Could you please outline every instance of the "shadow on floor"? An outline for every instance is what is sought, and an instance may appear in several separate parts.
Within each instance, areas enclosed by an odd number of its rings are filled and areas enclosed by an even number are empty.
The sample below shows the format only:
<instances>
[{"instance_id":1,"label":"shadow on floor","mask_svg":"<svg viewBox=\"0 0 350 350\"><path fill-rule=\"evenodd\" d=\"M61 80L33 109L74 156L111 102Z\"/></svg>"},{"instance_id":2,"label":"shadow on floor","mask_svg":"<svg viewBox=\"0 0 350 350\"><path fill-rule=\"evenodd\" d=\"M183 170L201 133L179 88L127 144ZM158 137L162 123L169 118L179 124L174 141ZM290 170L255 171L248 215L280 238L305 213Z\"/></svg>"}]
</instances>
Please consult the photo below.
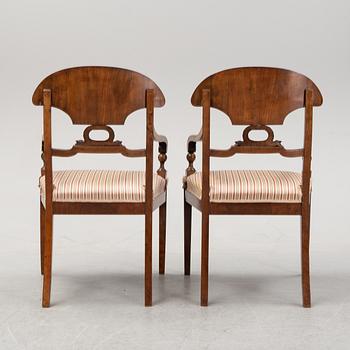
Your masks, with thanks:
<instances>
[{"instance_id":1,"label":"shadow on floor","mask_svg":"<svg viewBox=\"0 0 350 350\"><path fill-rule=\"evenodd\" d=\"M300 275L290 275L242 274L238 275L232 274L210 275L209 286L209 300L211 305L220 304L235 304L245 302L252 304L301 305L301 286ZM79 275L56 273L53 278L52 292L53 296L53 305L61 305L67 300L71 303L119 303L143 305L143 276L139 274L115 274L99 273ZM177 301L184 304L199 305L200 276L196 274L189 276L173 274L160 275L154 274L153 283L153 293L154 305ZM348 290L350 290L350 276L314 275L312 279L312 287L313 305L321 303L337 303L348 297Z\"/></svg>"}]
</instances>

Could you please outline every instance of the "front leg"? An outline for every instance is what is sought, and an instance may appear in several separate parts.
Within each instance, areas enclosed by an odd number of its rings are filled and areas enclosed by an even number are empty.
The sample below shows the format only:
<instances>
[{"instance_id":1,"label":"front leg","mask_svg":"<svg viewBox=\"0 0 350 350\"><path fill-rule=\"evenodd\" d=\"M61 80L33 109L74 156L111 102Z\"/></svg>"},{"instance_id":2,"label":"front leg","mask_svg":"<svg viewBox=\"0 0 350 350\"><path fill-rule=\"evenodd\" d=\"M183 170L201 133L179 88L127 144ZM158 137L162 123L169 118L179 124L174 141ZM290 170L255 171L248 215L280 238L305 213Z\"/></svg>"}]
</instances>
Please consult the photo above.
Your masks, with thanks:
<instances>
[{"instance_id":1,"label":"front leg","mask_svg":"<svg viewBox=\"0 0 350 350\"><path fill-rule=\"evenodd\" d=\"M186 195L187 177L195 173L196 171L193 165L196 158L195 151L196 153L196 143L202 141L202 128L197 135L193 135L188 138L187 143L187 156L188 166L186 170L184 184L183 183L184 191L184 271L185 275L190 275L191 255L191 232L192 210L192 206L186 200Z\"/></svg>"},{"instance_id":2,"label":"front leg","mask_svg":"<svg viewBox=\"0 0 350 350\"><path fill-rule=\"evenodd\" d=\"M159 208L159 274L164 274L165 270L165 261L166 239L166 200ZM159 143L158 150L159 169L157 170L157 174L166 180L167 174L165 167L165 163L167 159L167 154L168 142L166 137L158 134L155 130L153 130L154 140Z\"/></svg>"}]
</instances>

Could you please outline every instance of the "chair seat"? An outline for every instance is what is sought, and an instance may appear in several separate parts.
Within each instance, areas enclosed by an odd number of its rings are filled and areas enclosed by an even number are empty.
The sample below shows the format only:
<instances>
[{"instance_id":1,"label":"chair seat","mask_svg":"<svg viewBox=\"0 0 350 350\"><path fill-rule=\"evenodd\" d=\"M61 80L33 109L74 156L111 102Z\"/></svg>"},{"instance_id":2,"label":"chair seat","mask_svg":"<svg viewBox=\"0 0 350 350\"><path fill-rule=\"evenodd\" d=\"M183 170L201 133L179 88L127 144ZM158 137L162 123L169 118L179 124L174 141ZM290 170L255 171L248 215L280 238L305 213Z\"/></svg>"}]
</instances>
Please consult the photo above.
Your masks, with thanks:
<instances>
[{"instance_id":1,"label":"chair seat","mask_svg":"<svg viewBox=\"0 0 350 350\"><path fill-rule=\"evenodd\" d=\"M224 170L220 171L210 171L210 201L213 202L269 202L277 202L290 203L301 202L302 196L301 183L302 185L302 177L300 173L285 171L257 170ZM197 172L187 177L186 187L187 191L201 199L202 187L202 172Z\"/></svg>"},{"instance_id":2,"label":"chair seat","mask_svg":"<svg viewBox=\"0 0 350 350\"><path fill-rule=\"evenodd\" d=\"M98 170L63 170L63 171L53 171L53 201L56 202L140 202L145 202L145 171L139 171ZM166 180L155 173L153 176L153 197L155 198L164 192L166 187ZM39 181L40 187L41 199L44 204L45 200L45 176L42 176Z\"/></svg>"}]
</instances>

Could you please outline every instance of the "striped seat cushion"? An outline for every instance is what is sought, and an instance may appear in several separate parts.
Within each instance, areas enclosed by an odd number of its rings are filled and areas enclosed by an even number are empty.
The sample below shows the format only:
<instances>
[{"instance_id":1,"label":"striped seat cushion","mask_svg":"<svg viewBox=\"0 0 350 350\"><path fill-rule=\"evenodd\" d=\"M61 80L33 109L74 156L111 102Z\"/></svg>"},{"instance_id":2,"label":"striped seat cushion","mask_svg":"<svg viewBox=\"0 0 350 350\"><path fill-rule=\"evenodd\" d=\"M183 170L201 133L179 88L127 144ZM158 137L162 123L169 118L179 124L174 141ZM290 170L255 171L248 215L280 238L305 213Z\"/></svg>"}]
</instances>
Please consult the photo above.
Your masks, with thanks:
<instances>
[{"instance_id":1,"label":"striped seat cushion","mask_svg":"<svg viewBox=\"0 0 350 350\"><path fill-rule=\"evenodd\" d=\"M222 171L210 171L210 201L215 202L301 202L302 195L301 186L302 177L300 173L285 171L257 170L226 170ZM198 172L187 177L187 190L200 199L202 190L202 173Z\"/></svg>"},{"instance_id":2,"label":"striped seat cushion","mask_svg":"<svg viewBox=\"0 0 350 350\"><path fill-rule=\"evenodd\" d=\"M106 170L65 170L63 171L53 171L53 201L60 202L145 202L145 171L128 171ZM166 184L166 180L155 173L153 179L153 192L154 198L165 191ZM42 176L39 181L40 185L41 200L44 204L45 194L45 176Z\"/></svg>"}]
</instances>

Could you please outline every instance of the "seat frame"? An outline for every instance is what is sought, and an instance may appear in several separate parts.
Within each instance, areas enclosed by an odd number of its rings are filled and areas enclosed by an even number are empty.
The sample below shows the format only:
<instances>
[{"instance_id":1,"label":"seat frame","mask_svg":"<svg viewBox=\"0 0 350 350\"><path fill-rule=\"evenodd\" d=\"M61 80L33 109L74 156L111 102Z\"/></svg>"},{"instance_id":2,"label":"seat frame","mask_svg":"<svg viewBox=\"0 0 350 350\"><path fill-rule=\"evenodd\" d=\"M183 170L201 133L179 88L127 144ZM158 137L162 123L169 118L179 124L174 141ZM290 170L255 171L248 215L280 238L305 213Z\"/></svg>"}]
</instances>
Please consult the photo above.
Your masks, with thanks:
<instances>
[{"instance_id":1,"label":"seat frame","mask_svg":"<svg viewBox=\"0 0 350 350\"><path fill-rule=\"evenodd\" d=\"M164 97L158 86L150 79L136 72L120 68L87 66L65 69L49 76L42 81L36 89L33 95L33 104L43 106L43 126L42 157L44 164L41 170L41 175L45 177L45 206L40 202L40 238L41 272L43 279L42 306L49 307L51 296L53 215L145 215L145 281L144 300L145 306L152 306L152 212L159 207L159 274L165 274L166 219L167 192L165 187L165 192L153 199L153 142L159 142L158 157L160 164L157 174L166 179L166 171L164 164L167 159L168 142L166 137L157 134L154 128L154 107L162 107L165 103ZM52 198L53 184L52 157L69 157L79 153L93 153L97 154L106 153L120 154L129 157L146 157L146 185L145 202L135 202L109 203L101 202L54 202ZM52 148L52 141L51 112L53 106L64 111L70 116L73 124L89 124L84 133L84 141L79 141L70 149L58 149ZM127 116L136 110L146 108L146 148L134 150L126 148L121 141L114 140L114 131L107 124L123 125ZM92 130L105 130L109 135L106 140L92 140L89 135Z\"/></svg>"},{"instance_id":2,"label":"seat frame","mask_svg":"<svg viewBox=\"0 0 350 350\"><path fill-rule=\"evenodd\" d=\"M264 67L245 67L231 69L214 74L203 81L196 89L192 96L192 105L202 107L202 127L199 133L188 138L187 145L187 158L188 162L184 182L184 275L190 275L191 267L191 234L192 206L201 211L202 219L201 252L201 290L200 305L208 306L209 215L297 215L301 217L301 260L303 307L311 307L309 260L310 228L310 211L311 199L310 188L313 106L318 106L322 104L322 96L315 84L309 79L303 75L284 69ZM219 203L210 201L209 192L210 157L230 157L238 153L245 154L265 154L278 153L285 157L303 157L302 184L302 201L298 203ZM211 107L221 110L230 117L232 124L249 126L243 131L243 140L237 142L227 150L210 149L210 113ZM299 108L304 108L304 145L302 149L285 149L280 141L274 140L274 134L268 124L283 124L285 117L292 111ZM186 189L186 178L196 172L193 164L196 158L196 142L202 142L202 192L201 200ZM252 130L264 130L268 133L266 140L260 141L251 140L248 133Z\"/></svg>"}]
</instances>

